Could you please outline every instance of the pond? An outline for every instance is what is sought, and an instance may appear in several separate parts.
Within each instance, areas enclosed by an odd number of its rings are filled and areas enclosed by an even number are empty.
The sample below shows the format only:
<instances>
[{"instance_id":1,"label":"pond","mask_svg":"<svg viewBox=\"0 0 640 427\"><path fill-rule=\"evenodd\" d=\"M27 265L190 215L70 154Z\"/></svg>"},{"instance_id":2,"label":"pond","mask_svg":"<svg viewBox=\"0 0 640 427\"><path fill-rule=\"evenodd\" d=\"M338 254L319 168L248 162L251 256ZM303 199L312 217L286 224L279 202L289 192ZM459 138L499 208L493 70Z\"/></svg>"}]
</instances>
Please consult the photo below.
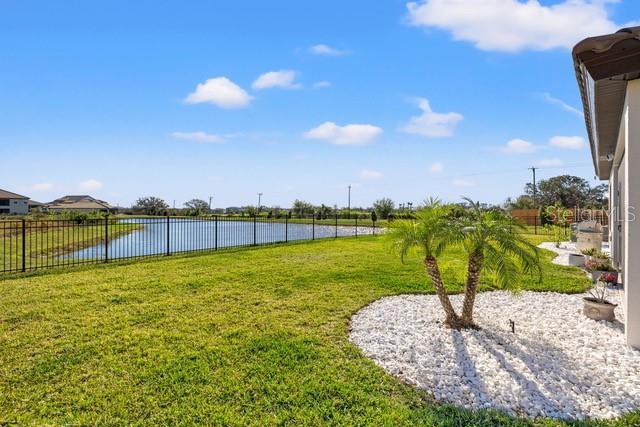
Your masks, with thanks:
<instances>
[{"instance_id":1,"label":"pond","mask_svg":"<svg viewBox=\"0 0 640 427\"><path fill-rule=\"evenodd\" d=\"M283 242L352 236L375 233L375 229L368 226L341 225L313 224L308 221L260 219L254 221L253 219L241 220L221 217L219 218L134 218L118 220L110 224L111 233L118 232L118 227L126 227L130 229L132 223L138 227L133 231L129 231L112 240L106 245L102 243L70 253L67 257L79 260L85 259L104 259L107 254L109 259L128 258L173 253L207 250L214 250L223 248L269 244Z\"/></svg>"}]
</instances>

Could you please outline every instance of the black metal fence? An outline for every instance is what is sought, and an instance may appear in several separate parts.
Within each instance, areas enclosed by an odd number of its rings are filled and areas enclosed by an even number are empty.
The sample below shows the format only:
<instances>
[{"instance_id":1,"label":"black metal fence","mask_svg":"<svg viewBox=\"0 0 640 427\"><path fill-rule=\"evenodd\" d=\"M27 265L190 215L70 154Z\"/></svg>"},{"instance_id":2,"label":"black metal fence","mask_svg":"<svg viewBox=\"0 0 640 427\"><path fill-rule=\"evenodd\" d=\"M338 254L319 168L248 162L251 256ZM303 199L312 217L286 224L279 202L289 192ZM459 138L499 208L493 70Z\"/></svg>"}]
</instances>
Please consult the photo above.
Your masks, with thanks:
<instances>
[{"instance_id":1,"label":"black metal fence","mask_svg":"<svg viewBox=\"0 0 640 427\"><path fill-rule=\"evenodd\" d=\"M108 262L112 260L158 256L199 251L214 251L230 248L264 245L297 241L347 237L379 233L375 222L355 219L346 220L335 217L320 219L312 216L299 218L233 217L216 215L197 217L123 217L100 219L66 220L59 219L47 220L0 220L0 273L21 272L32 270Z\"/></svg>"},{"instance_id":2,"label":"black metal fence","mask_svg":"<svg viewBox=\"0 0 640 427\"><path fill-rule=\"evenodd\" d=\"M513 218L513 224L517 223L525 227L524 229L514 228L516 231L528 234L547 236L555 236L559 234L568 235L571 233L571 226L569 222L565 222L561 224L547 223L543 223L538 216L533 216L529 217L523 217Z\"/></svg>"}]
</instances>

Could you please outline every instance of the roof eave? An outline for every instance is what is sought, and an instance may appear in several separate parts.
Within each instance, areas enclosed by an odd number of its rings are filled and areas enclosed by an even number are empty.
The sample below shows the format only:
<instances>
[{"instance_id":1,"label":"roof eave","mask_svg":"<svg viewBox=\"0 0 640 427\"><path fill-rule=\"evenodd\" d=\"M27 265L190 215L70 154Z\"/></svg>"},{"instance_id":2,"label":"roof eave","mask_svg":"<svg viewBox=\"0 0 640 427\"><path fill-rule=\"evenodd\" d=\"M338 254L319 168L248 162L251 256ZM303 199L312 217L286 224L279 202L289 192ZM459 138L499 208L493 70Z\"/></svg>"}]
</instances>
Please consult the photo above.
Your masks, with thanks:
<instances>
[{"instance_id":1,"label":"roof eave","mask_svg":"<svg viewBox=\"0 0 640 427\"><path fill-rule=\"evenodd\" d=\"M593 163L597 176L601 179L608 179L612 165L611 156L615 150L624 103L627 81L640 78L640 27L622 29L615 33L609 35L587 38L576 45L572 51L576 76L582 99L585 123L589 137ZM592 85L593 93L589 90Z\"/></svg>"}]
</instances>

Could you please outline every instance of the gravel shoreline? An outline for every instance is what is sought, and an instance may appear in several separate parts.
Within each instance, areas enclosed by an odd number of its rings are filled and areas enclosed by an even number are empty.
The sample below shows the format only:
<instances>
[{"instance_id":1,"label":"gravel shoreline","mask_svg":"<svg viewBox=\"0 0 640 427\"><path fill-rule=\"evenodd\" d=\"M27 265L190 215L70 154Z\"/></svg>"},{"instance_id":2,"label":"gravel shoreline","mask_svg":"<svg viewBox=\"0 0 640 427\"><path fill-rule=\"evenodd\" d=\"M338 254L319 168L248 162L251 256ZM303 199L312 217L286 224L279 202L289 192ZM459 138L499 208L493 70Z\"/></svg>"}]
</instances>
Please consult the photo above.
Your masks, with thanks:
<instances>
[{"instance_id":1,"label":"gravel shoreline","mask_svg":"<svg viewBox=\"0 0 640 427\"><path fill-rule=\"evenodd\" d=\"M443 313L436 295L405 295L383 298L365 307L352 317L350 340L387 372L414 386L431 392L437 400L471 409L492 408L514 415L568 419L601 419L614 418L640 407L640 352L625 345L622 323L595 322L582 315L582 296L545 292L524 292L518 295L503 291L480 293L476 298L475 319L482 329L475 331L453 331L442 326ZM459 307L463 296L452 296L452 302ZM515 322L515 334L510 331L509 319Z\"/></svg>"}]
</instances>

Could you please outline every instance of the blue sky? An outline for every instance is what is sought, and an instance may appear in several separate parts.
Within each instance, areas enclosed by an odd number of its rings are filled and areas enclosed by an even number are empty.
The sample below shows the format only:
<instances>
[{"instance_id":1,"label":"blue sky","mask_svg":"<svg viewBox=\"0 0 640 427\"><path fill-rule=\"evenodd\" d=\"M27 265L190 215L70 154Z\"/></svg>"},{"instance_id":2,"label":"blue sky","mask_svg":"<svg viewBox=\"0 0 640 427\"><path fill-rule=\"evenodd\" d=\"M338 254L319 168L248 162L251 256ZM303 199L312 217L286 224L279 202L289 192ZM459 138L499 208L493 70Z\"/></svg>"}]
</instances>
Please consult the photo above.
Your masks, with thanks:
<instances>
[{"instance_id":1,"label":"blue sky","mask_svg":"<svg viewBox=\"0 0 640 427\"><path fill-rule=\"evenodd\" d=\"M0 187L46 202L64 194L89 193L115 204L128 205L140 196L155 195L179 206L188 199L213 197L215 206L256 204L256 192L263 192L264 204L287 206L296 198L332 205L346 205L347 185L351 184L353 205L368 205L381 196L416 203L431 195L453 201L464 195L491 203L519 194L530 177L529 166L538 165L540 179L566 172L594 179L569 48L583 37L609 32L640 19L640 9L635 1L603 1L431 0L409 4L405 1L242 2L70 1L58 2L1 0L0 5L0 147Z\"/></svg>"}]
</instances>

